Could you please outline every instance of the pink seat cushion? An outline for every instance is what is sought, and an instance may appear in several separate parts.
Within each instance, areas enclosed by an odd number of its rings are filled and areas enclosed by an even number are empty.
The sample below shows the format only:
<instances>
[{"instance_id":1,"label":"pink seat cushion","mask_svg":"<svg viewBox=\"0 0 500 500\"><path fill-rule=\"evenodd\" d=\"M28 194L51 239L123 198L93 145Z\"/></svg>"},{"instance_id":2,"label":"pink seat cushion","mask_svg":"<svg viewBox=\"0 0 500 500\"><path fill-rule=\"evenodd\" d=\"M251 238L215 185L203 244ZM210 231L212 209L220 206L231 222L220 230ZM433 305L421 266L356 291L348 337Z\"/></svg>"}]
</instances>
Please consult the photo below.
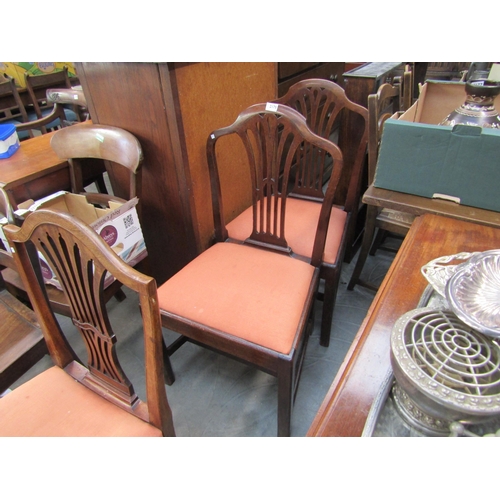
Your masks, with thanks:
<instances>
[{"instance_id":1,"label":"pink seat cushion","mask_svg":"<svg viewBox=\"0 0 500 500\"><path fill-rule=\"evenodd\" d=\"M306 263L281 254L245 245L230 243L218 243L205 251L165 283L158 288L158 295L160 310L175 314L248 341L285 354L290 352L304 307L314 271L314 267Z\"/></svg>"},{"instance_id":2,"label":"pink seat cushion","mask_svg":"<svg viewBox=\"0 0 500 500\"><path fill-rule=\"evenodd\" d=\"M312 254L314 240L321 207L320 203L292 198L287 198L285 226L285 237L289 245L295 253L310 258ZM337 207L333 207L329 223L323 258L324 262L334 264L336 261L344 229L347 213ZM251 206L227 225L229 237L243 241L250 236L252 229L252 208Z\"/></svg>"},{"instance_id":3,"label":"pink seat cushion","mask_svg":"<svg viewBox=\"0 0 500 500\"><path fill-rule=\"evenodd\" d=\"M160 430L110 403L75 380L59 367L52 367L35 377L0 399L0 436L38 437L83 437L103 436L115 437L140 436L145 437L162 435Z\"/></svg>"}]
</instances>

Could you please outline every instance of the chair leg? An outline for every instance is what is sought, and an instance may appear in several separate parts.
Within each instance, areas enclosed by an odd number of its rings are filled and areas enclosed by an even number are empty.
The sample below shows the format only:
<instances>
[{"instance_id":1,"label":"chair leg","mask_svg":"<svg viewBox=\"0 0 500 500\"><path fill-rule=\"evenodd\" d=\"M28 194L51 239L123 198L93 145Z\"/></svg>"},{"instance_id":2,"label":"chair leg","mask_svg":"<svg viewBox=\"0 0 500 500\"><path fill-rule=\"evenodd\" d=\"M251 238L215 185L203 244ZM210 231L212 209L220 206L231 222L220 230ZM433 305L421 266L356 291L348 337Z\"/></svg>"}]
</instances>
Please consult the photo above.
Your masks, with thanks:
<instances>
[{"instance_id":1,"label":"chair leg","mask_svg":"<svg viewBox=\"0 0 500 500\"><path fill-rule=\"evenodd\" d=\"M369 253L369 255L374 256L379 247L381 246L385 239L387 235L387 231L384 230L379 228L371 246Z\"/></svg>"},{"instance_id":2,"label":"chair leg","mask_svg":"<svg viewBox=\"0 0 500 500\"><path fill-rule=\"evenodd\" d=\"M105 182L104 177L105 176L101 175L100 176L96 178L95 183L97 189L99 193L108 194L107 188Z\"/></svg>"},{"instance_id":3,"label":"chair leg","mask_svg":"<svg viewBox=\"0 0 500 500\"><path fill-rule=\"evenodd\" d=\"M170 386L175 382L175 375L172 367L168 350L164 339L162 339L163 349L164 376L165 383Z\"/></svg>"},{"instance_id":4,"label":"chair leg","mask_svg":"<svg viewBox=\"0 0 500 500\"><path fill-rule=\"evenodd\" d=\"M378 208L368 204L364 233L359 255L357 261L347 288L349 290L353 290L355 285L358 283L361 273L369 253L370 248L372 243L375 230L376 219L378 212Z\"/></svg>"},{"instance_id":5,"label":"chair leg","mask_svg":"<svg viewBox=\"0 0 500 500\"><path fill-rule=\"evenodd\" d=\"M323 306L321 323L320 340L320 345L325 347L329 346L331 330L333 318L333 314L338 288L338 275L340 271L338 268L332 275L326 277L324 287Z\"/></svg>"},{"instance_id":6,"label":"chair leg","mask_svg":"<svg viewBox=\"0 0 500 500\"><path fill-rule=\"evenodd\" d=\"M121 302L125 300L126 299L126 295L122 289L120 288L114 295L114 296L118 302Z\"/></svg>"},{"instance_id":7,"label":"chair leg","mask_svg":"<svg viewBox=\"0 0 500 500\"><path fill-rule=\"evenodd\" d=\"M278 437L289 437L291 432L291 422L292 400L293 387L292 380L292 371L290 366L287 366L285 370L280 371L278 375Z\"/></svg>"}]
</instances>

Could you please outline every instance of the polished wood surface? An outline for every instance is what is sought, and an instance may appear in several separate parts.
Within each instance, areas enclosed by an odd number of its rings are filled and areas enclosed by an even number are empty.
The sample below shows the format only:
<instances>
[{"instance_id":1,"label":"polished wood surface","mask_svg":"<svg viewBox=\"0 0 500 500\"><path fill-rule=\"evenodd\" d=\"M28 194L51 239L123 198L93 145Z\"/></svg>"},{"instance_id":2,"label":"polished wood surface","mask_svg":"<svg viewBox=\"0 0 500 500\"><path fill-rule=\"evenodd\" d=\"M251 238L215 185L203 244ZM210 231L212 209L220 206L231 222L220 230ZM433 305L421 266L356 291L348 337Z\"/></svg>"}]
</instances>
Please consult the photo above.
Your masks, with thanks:
<instances>
[{"instance_id":1,"label":"polished wood surface","mask_svg":"<svg viewBox=\"0 0 500 500\"><path fill-rule=\"evenodd\" d=\"M389 190L375 187L371 185L364 194L363 199L364 203L378 207L388 208L404 212L415 215L421 215L426 213L430 213L455 218L460 220L474 222L494 227L500 227L500 212L496 212L488 210L458 204L450 201L428 198Z\"/></svg>"},{"instance_id":2,"label":"polished wood surface","mask_svg":"<svg viewBox=\"0 0 500 500\"><path fill-rule=\"evenodd\" d=\"M11 157L0 160L0 184L9 194L12 204L18 204L29 199L37 199L61 189L70 189L70 180L68 164L65 160L60 160L50 146L50 141L54 132L35 137L21 142L20 147Z\"/></svg>"},{"instance_id":3,"label":"polished wood surface","mask_svg":"<svg viewBox=\"0 0 500 500\"><path fill-rule=\"evenodd\" d=\"M483 251L500 247L500 229L430 214L426 214L416 219L411 228L379 289L377 294L355 338L347 355L308 432L308 436L361 436L371 406L390 367L390 334L395 321L403 314L417 307L418 303L427 283L420 270L423 265L435 258L460 252Z\"/></svg>"}]
</instances>

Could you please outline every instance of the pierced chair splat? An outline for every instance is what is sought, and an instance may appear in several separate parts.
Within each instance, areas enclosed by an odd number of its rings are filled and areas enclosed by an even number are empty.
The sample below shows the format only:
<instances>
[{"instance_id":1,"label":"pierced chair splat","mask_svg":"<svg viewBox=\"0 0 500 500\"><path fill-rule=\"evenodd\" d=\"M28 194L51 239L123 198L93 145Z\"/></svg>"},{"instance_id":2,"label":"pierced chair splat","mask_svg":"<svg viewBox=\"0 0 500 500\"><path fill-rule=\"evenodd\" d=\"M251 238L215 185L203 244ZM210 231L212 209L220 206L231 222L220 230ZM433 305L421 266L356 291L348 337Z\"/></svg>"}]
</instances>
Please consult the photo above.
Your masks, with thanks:
<instances>
[{"instance_id":1,"label":"pierced chair splat","mask_svg":"<svg viewBox=\"0 0 500 500\"><path fill-rule=\"evenodd\" d=\"M310 79L297 83L290 88L286 95L276 101L280 106L285 105L294 109L306 118L308 126L312 132L331 142L338 128L342 113L350 113L350 118L359 124L357 135L350 138L351 144L349 151L355 151L355 155L348 158L342 156L344 168L348 168L351 173L347 192L343 196L340 192L341 181L334 185L333 201L344 198L343 205L327 203L331 211L325 247L320 268L320 275L324 283L324 291L318 295L323 301L320 344L324 346L329 345L333 314L342 264L349 235L351 216L358 202L360 179L366 152L367 134L366 124L367 110L349 100L341 87L330 81L319 79ZM295 252L311 260L317 227L322 205L325 201L326 189L330 190L331 177L337 176L338 154L327 158L321 169L307 149L302 149L296 157L289 187L286 229L288 242ZM251 230L252 208L250 207L227 225L229 237L242 240Z\"/></svg>"},{"instance_id":2,"label":"pierced chair splat","mask_svg":"<svg viewBox=\"0 0 500 500\"><path fill-rule=\"evenodd\" d=\"M314 304L319 282L319 273L331 211L331 205L342 167L342 155L334 144L312 133L307 126L304 117L290 107L278 105L276 110L267 109L266 104L257 104L244 110L231 126L214 131L207 140L207 152L212 192L215 233L215 243L158 288L158 293L163 327L181 334L181 338L165 350L169 356L186 340L193 342L246 363L276 377L278 386L278 436L289 436L291 428L291 412L313 319ZM308 259L300 254L288 238L290 211L298 201L289 197L288 186L296 159L305 152L313 156L320 170L330 156L337 164L323 203L318 205ZM220 180L217 157L227 142L218 140L228 135L240 143L253 203L250 212L250 229L241 240L230 236L224 215L223 194L227 186Z\"/></svg>"}]
</instances>

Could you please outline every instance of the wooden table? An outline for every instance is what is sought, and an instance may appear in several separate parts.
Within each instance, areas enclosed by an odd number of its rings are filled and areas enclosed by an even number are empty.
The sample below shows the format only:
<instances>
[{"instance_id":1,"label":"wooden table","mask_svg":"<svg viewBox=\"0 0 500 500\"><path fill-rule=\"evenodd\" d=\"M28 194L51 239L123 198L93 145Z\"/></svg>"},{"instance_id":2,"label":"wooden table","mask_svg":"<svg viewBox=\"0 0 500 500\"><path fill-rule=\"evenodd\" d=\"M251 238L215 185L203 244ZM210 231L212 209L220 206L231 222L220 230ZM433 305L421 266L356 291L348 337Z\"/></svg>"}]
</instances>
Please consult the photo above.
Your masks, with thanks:
<instances>
[{"instance_id":1,"label":"wooden table","mask_svg":"<svg viewBox=\"0 0 500 500\"><path fill-rule=\"evenodd\" d=\"M421 215L426 213L430 213L455 218L460 220L478 223L494 227L500 228L500 212L482 209L458 204L454 202L437 199L433 199L375 187L371 184L363 196L363 202L370 206L388 208L416 215Z\"/></svg>"},{"instance_id":2,"label":"wooden table","mask_svg":"<svg viewBox=\"0 0 500 500\"><path fill-rule=\"evenodd\" d=\"M376 295L343 363L308 432L308 436L360 436L362 432L372 404L390 369L390 334L395 321L404 313L417 307L420 298L427 284L420 270L421 266L435 258L464 251L469 252L500 248L500 229L486 225L473 223L431 214L426 214L416 218Z\"/></svg>"},{"instance_id":3,"label":"wooden table","mask_svg":"<svg viewBox=\"0 0 500 500\"><path fill-rule=\"evenodd\" d=\"M66 190L70 189L70 180L68 164L65 160L60 160L50 146L50 140L55 132L51 132L21 142L20 148L11 157L0 160L0 186L6 190L13 205L18 204L28 199L38 199L62 189Z\"/></svg>"},{"instance_id":4,"label":"wooden table","mask_svg":"<svg viewBox=\"0 0 500 500\"><path fill-rule=\"evenodd\" d=\"M360 276L374 239L376 228L376 221L380 208L387 208L417 216L428 213L450 217L465 221L482 224L493 227L500 228L500 212L497 212L459 204L454 202L440 199L434 199L376 187L372 184L368 188L363 196L362 200L367 206L364 234L356 265L354 269L348 286L350 290L357 284L361 284ZM364 286L370 286L366 282Z\"/></svg>"},{"instance_id":5,"label":"wooden table","mask_svg":"<svg viewBox=\"0 0 500 500\"><path fill-rule=\"evenodd\" d=\"M21 141L19 150L10 157L5 159L0 159L0 185L8 194L14 209L20 203L29 199L36 200L60 190L71 190L69 167L67 161L59 159L50 146L50 140L57 131ZM90 171L86 173L86 179L92 179L99 173L104 172L104 167L93 163ZM78 124L72 126L78 128Z\"/></svg>"}]
</instances>

